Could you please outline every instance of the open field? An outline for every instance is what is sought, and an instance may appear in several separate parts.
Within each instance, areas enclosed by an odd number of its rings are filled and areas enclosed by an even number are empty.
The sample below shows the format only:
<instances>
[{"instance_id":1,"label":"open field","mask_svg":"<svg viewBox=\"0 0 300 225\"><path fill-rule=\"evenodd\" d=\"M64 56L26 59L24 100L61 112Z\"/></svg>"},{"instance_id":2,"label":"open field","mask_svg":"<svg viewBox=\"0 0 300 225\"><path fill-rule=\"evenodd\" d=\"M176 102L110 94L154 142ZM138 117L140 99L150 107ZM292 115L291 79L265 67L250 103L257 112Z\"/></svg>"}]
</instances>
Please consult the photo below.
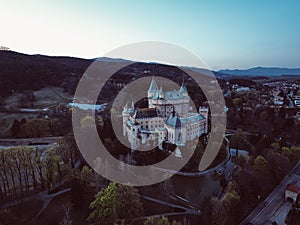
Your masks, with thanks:
<instances>
[{"instance_id":1,"label":"open field","mask_svg":"<svg viewBox=\"0 0 300 225\"><path fill-rule=\"evenodd\" d=\"M30 102L25 102L21 99L23 99L23 93L18 93L20 92L15 93L8 97L6 99L3 104L3 107L8 109L13 108L28 108L41 109L47 107L48 107L59 104L59 103L63 102L67 103L72 101L73 97L69 94L63 91L63 89L58 87L46 87L34 92L35 100L35 101Z\"/></svg>"}]
</instances>

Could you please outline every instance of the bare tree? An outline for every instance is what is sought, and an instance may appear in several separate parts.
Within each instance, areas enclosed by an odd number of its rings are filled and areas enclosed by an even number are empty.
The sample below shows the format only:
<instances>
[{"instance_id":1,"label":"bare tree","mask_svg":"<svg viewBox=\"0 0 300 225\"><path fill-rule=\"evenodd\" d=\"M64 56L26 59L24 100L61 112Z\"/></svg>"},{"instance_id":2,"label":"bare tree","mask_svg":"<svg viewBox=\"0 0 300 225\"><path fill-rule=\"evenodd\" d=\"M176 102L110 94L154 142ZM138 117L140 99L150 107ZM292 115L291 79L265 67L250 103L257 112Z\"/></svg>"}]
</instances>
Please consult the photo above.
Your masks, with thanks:
<instances>
[{"instance_id":1,"label":"bare tree","mask_svg":"<svg viewBox=\"0 0 300 225\"><path fill-rule=\"evenodd\" d=\"M63 204L64 216L63 220L61 221L59 225L72 225L71 213L72 205L68 200L67 202L66 202Z\"/></svg>"}]
</instances>

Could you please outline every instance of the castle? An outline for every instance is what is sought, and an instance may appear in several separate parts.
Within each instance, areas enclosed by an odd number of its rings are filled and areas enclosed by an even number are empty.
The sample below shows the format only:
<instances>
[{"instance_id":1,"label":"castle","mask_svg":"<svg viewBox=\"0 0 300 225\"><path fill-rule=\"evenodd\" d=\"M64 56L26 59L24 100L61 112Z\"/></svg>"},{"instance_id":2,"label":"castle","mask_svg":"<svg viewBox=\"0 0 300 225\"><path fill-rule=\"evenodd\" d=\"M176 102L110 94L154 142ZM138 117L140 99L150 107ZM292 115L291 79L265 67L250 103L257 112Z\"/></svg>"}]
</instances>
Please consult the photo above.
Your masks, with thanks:
<instances>
[{"instance_id":1,"label":"castle","mask_svg":"<svg viewBox=\"0 0 300 225\"><path fill-rule=\"evenodd\" d=\"M169 91L164 92L162 87L159 88L155 80L153 78L147 93L148 101L148 108L136 109L135 110L133 102L130 107L126 104L122 112L123 124L123 135L127 136L133 150L138 148L142 145L147 144L152 141L158 145L161 150L162 148L162 143L165 142L171 143L180 146L184 145L189 141L198 138L203 134L207 133L207 129L208 107L199 107L199 113L191 112L190 99L187 89L183 82L179 90Z\"/></svg>"}]
</instances>

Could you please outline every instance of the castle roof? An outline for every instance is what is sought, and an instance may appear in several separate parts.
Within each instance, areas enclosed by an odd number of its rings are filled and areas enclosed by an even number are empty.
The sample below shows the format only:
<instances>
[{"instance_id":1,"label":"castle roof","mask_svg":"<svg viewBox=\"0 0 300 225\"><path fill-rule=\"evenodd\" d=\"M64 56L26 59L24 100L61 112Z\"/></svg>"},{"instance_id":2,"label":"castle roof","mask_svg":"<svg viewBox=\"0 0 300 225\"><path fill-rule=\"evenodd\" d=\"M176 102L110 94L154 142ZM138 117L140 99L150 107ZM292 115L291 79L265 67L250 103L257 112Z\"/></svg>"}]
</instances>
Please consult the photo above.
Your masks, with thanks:
<instances>
[{"instance_id":1,"label":"castle roof","mask_svg":"<svg viewBox=\"0 0 300 225\"><path fill-rule=\"evenodd\" d=\"M188 98L188 96L184 96L183 94L184 93L179 91L173 90L175 91L170 91L164 92L164 96L163 99L168 100L174 100L179 99ZM160 92L158 91L156 91L153 96L152 99L156 100L161 99L159 95L160 95Z\"/></svg>"},{"instance_id":2,"label":"castle roof","mask_svg":"<svg viewBox=\"0 0 300 225\"><path fill-rule=\"evenodd\" d=\"M135 119L149 118L158 117L157 111L156 108L144 108L142 109L137 109L134 114L133 117Z\"/></svg>"},{"instance_id":3,"label":"castle roof","mask_svg":"<svg viewBox=\"0 0 300 225\"><path fill-rule=\"evenodd\" d=\"M177 117L179 116L174 115L170 115L168 119L167 120L166 124L172 127L179 128L181 127L181 122L179 118Z\"/></svg>"},{"instance_id":4,"label":"castle roof","mask_svg":"<svg viewBox=\"0 0 300 225\"><path fill-rule=\"evenodd\" d=\"M184 117L180 118L181 122L184 123L193 123L200 120L205 120L205 118L203 117L204 116L198 113L191 113L186 117Z\"/></svg>"},{"instance_id":5,"label":"castle roof","mask_svg":"<svg viewBox=\"0 0 300 225\"><path fill-rule=\"evenodd\" d=\"M179 117L176 115L170 115L168 119L167 120L166 124L172 127L178 128L182 126L184 124L189 123L193 123L201 120L205 120L205 118L200 114L196 113L192 113L186 117Z\"/></svg>"},{"instance_id":6,"label":"castle roof","mask_svg":"<svg viewBox=\"0 0 300 225\"><path fill-rule=\"evenodd\" d=\"M296 193L300 193L300 187L298 182L293 182L295 183L289 184L286 189L286 190Z\"/></svg>"}]
</instances>

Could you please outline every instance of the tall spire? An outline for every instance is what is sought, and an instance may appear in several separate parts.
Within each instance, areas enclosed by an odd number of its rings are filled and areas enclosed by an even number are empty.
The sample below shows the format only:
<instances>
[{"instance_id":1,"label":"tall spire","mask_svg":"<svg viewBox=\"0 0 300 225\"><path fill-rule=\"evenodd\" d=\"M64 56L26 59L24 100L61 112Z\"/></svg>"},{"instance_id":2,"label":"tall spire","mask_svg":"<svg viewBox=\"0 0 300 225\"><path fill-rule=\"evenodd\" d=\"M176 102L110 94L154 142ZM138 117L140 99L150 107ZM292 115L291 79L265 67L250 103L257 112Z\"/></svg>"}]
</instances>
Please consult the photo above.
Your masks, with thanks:
<instances>
[{"instance_id":1,"label":"tall spire","mask_svg":"<svg viewBox=\"0 0 300 225\"><path fill-rule=\"evenodd\" d=\"M128 105L127 102L123 108L123 113L129 112L128 111Z\"/></svg>"},{"instance_id":2,"label":"tall spire","mask_svg":"<svg viewBox=\"0 0 300 225\"><path fill-rule=\"evenodd\" d=\"M159 98L164 98L164 92L162 87L161 85L159 92Z\"/></svg>"},{"instance_id":3,"label":"tall spire","mask_svg":"<svg viewBox=\"0 0 300 225\"><path fill-rule=\"evenodd\" d=\"M152 78L151 83L149 88L148 91L149 92L153 92L151 93L158 91L158 87L153 77Z\"/></svg>"},{"instance_id":4,"label":"tall spire","mask_svg":"<svg viewBox=\"0 0 300 225\"><path fill-rule=\"evenodd\" d=\"M184 81L181 86L179 91L183 93L188 93L187 89L184 83Z\"/></svg>"}]
</instances>

